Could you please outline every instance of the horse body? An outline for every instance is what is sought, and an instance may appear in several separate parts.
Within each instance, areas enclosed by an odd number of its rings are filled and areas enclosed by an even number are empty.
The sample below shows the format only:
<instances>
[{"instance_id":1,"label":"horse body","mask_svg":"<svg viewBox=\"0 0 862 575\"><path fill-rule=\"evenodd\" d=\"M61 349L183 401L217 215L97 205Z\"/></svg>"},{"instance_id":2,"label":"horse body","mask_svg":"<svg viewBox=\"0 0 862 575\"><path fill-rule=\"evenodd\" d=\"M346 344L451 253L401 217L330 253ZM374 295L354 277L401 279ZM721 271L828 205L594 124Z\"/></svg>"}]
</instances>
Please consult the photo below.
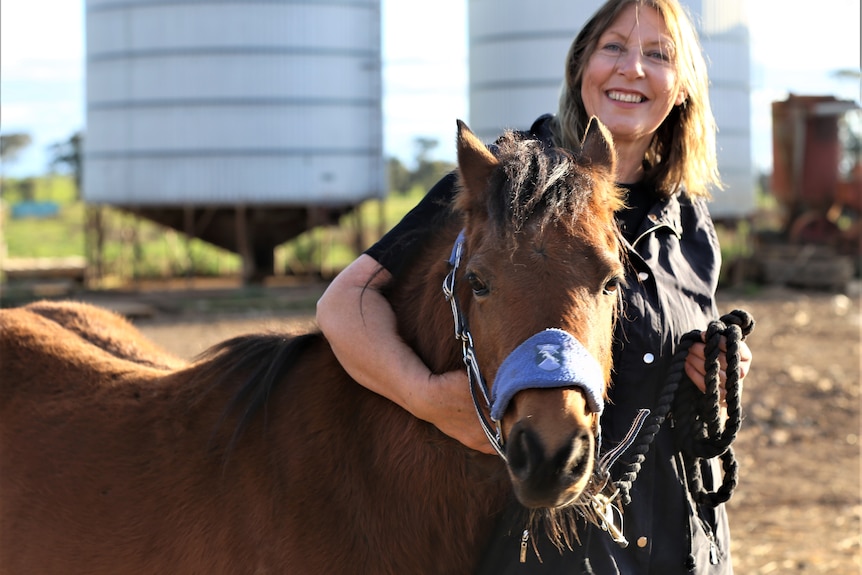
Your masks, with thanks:
<instances>
[{"instance_id":1,"label":"horse body","mask_svg":"<svg viewBox=\"0 0 862 575\"><path fill-rule=\"evenodd\" d=\"M582 491L590 472L596 414L588 413L581 392L571 388L520 391L501 424L509 438L509 466L496 457L475 453L355 382L341 368L321 334L240 336L216 346L192 364L184 365L147 343L131 325L121 325L112 339L110 322L91 306L68 304L63 314L36 307L0 311L0 573L86 574L225 573L308 573L450 574L470 573L514 484L520 497L569 503L572 493ZM470 258L457 292L471 321L479 357L491 378L504 357L533 332L553 325L576 333L608 370L613 298L601 293L608 276L615 273L611 217L616 204L597 193L586 215L602 219L561 234L559 221L546 221L541 243L499 249L501 222L487 222L485 185L499 162L462 131L459 160L464 184L456 211L391 294L403 335L436 372L462 367L461 344L452 337L452 317L439 289L448 268L445 258L460 227L465 227ZM512 263L525 267L508 299L490 302L476 278L504 294ZM556 457L574 461L564 475L537 483L531 477ZM575 272L561 256L592 260ZM523 238L538 235L535 229L523 229ZM533 313L513 314L518 305ZM578 248L566 246L575 233Z\"/></svg>"},{"instance_id":2,"label":"horse body","mask_svg":"<svg viewBox=\"0 0 862 575\"><path fill-rule=\"evenodd\" d=\"M254 420L227 456L223 456L233 428L231 420L218 424L235 388L228 379L215 388L192 368L168 375L112 356L84 341L70 340L63 328L23 310L7 310L1 315L3 382L0 412L3 472L0 476L0 571L7 573L118 573L193 573L259 573L263 572L344 573L361 564L363 571L378 573L458 573L474 556L483 534L457 517L443 523L414 521L447 508L474 518L507 492L502 466L492 458L475 456L385 400L353 383L337 364L322 336L309 336L299 361L283 376L292 383L274 389L264 418ZM268 349L288 346L294 341L273 335ZM362 441L374 437L411 439L403 441ZM392 551L392 533L398 533L398 552ZM56 354L56 341L62 341L62 354ZM230 378L245 379L245 369Z\"/></svg>"}]
</instances>

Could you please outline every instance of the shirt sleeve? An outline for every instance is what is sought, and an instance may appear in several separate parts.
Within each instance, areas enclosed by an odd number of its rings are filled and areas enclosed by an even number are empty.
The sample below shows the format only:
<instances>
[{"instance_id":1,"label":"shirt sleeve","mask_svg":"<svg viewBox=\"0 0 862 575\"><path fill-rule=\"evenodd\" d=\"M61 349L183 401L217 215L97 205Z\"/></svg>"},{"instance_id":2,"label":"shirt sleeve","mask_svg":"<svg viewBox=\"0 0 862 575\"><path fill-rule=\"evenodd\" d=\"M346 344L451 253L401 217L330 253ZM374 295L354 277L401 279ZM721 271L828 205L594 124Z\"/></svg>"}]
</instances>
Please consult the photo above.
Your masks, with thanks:
<instances>
[{"instance_id":1,"label":"shirt sleeve","mask_svg":"<svg viewBox=\"0 0 862 575\"><path fill-rule=\"evenodd\" d=\"M439 219L447 215L456 190L456 174L453 170L432 187L419 203L379 240L364 252L373 258L395 277L399 274L403 267L418 251L430 231L436 229Z\"/></svg>"}]
</instances>

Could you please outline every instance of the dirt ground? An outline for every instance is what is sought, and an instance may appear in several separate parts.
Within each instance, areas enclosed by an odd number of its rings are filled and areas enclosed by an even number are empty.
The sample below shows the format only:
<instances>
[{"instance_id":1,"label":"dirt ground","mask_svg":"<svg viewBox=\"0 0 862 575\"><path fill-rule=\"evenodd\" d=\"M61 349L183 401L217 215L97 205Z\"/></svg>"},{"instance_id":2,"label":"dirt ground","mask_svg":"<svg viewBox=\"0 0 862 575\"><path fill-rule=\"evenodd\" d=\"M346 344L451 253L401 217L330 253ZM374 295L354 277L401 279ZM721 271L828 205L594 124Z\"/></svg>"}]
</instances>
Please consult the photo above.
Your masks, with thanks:
<instances>
[{"instance_id":1,"label":"dirt ground","mask_svg":"<svg viewBox=\"0 0 862 575\"><path fill-rule=\"evenodd\" d=\"M746 380L743 401L745 419L735 447L740 463L740 485L729 505L736 573L746 575L805 573L853 574L862 572L862 499L860 483L860 339L862 328L859 289L850 295L766 287L753 293L721 292L719 301L722 313L735 309L748 310L758 322L748 341L755 355L752 371ZM175 307L172 313L161 312L135 322L147 336L179 356L191 357L211 344L237 334L274 328L302 330L313 327L311 308L323 285L305 287L298 306L286 305L291 289L280 293L280 304L264 310L252 302L213 308L197 304ZM170 296L149 302L151 309L162 309Z\"/></svg>"}]
</instances>

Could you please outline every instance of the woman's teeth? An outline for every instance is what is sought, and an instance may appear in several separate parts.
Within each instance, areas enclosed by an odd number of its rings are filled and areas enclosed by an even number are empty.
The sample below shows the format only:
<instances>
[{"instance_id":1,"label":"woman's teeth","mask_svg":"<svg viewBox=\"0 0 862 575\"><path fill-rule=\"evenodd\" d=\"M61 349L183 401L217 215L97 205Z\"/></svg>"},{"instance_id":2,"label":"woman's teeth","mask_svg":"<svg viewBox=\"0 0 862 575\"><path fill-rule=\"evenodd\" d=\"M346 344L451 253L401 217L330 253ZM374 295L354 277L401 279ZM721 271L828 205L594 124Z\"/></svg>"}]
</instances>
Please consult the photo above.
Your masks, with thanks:
<instances>
[{"instance_id":1,"label":"woman's teeth","mask_svg":"<svg viewBox=\"0 0 862 575\"><path fill-rule=\"evenodd\" d=\"M622 102L629 103L639 103L644 100L643 96L635 94L610 91L608 95L610 99Z\"/></svg>"}]
</instances>

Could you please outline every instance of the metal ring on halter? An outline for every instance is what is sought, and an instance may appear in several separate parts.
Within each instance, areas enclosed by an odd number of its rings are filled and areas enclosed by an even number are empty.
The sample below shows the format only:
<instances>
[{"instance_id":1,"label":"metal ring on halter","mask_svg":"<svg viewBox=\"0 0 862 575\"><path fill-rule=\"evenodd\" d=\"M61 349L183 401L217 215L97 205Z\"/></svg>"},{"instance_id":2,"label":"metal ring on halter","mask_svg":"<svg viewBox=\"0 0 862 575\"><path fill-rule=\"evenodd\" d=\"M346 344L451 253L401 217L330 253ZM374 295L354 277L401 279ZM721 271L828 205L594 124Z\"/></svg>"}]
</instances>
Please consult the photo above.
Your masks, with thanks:
<instances>
[{"instance_id":1,"label":"metal ring on halter","mask_svg":"<svg viewBox=\"0 0 862 575\"><path fill-rule=\"evenodd\" d=\"M474 407L481 426L487 438L497 454L505 461L508 462L505 452L499 425L497 423L497 432L495 432L485 415L481 405L475 388L482 385L476 382L468 369L468 378L470 381L470 389L473 400Z\"/></svg>"},{"instance_id":2,"label":"metal ring on halter","mask_svg":"<svg viewBox=\"0 0 862 575\"><path fill-rule=\"evenodd\" d=\"M465 323L460 311L455 293L455 286L456 272L459 266L463 251L464 237L464 230L462 230L457 237L448 261L451 267L449 272L444 279L442 289L446 300L449 301L452 311L456 338L464 341L466 329Z\"/></svg>"}]
</instances>

